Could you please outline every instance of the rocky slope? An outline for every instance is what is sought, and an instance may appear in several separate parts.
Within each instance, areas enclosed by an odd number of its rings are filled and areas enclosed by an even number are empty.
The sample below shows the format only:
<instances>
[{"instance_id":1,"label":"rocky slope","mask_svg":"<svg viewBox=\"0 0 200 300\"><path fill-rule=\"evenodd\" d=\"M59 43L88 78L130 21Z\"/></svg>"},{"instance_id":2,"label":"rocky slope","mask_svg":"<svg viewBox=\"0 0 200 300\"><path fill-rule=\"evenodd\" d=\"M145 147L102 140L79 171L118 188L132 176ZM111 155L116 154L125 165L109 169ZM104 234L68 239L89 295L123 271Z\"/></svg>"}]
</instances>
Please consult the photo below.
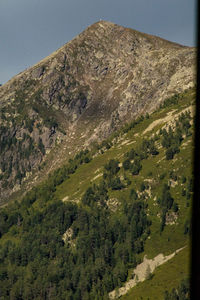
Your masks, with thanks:
<instances>
[{"instance_id":1,"label":"rocky slope","mask_svg":"<svg viewBox=\"0 0 200 300\"><path fill-rule=\"evenodd\" d=\"M22 183L37 181L42 175L41 171L46 174L64 160L68 158L72 152L81 147L88 147L94 140L102 140L121 125L141 114L153 112L165 98L182 91L194 85L195 71L195 49L177 44L105 21L101 21L92 25L64 46L37 64L14 77L0 88L0 106L1 110L0 123L0 186L2 200L18 189Z\"/></svg>"}]
</instances>

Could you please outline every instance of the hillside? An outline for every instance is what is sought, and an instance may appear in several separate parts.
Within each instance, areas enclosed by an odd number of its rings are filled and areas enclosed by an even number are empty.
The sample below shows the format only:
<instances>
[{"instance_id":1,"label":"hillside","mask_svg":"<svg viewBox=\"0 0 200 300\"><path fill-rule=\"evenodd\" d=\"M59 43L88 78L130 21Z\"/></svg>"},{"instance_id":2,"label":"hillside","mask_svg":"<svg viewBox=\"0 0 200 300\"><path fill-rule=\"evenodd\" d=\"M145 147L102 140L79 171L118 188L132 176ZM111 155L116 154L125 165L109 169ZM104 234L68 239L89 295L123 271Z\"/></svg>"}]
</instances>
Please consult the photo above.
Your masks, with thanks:
<instances>
[{"instance_id":1,"label":"hillside","mask_svg":"<svg viewBox=\"0 0 200 300\"><path fill-rule=\"evenodd\" d=\"M183 92L159 101L162 103L152 114L146 113L127 123L103 141L92 145L90 150L86 149L79 151L57 170L50 173L47 179L35 187L17 202L13 202L0 210L0 298L5 299L102 299L112 299L110 292L115 291L115 298L119 296L120 288L133 279L137 281L136 286L128 290L120 299L145 299L158 300L176 299L177 293L189 299L187 280L189 276L191 202L193 189L193 175L192 164L195 100L195 88L190 88ZM167 262L156 268L152 274L148 267L145 271L145 280L141 283L133 272L145 259L152 260L161 255L169 256L175 253Z\"/></svg>"},{"instance_id":2,"label":"hillside","mask_svg":"<svg viewBox=\"0 0 200 300\"><path fill-rule=\"evenodd\" d=\"M74 39L34 66L22 72L0 87L0 187L1 205L11 199L18 197L46 177L49 172L60 166L76 153L78 149L89 147L97 141L101 141L120 128L123 124L155 110L165 99L194 85L196 49L183 46L149 35L105 21L100 21L90 26Z\"/></svg>"}]
</instances>

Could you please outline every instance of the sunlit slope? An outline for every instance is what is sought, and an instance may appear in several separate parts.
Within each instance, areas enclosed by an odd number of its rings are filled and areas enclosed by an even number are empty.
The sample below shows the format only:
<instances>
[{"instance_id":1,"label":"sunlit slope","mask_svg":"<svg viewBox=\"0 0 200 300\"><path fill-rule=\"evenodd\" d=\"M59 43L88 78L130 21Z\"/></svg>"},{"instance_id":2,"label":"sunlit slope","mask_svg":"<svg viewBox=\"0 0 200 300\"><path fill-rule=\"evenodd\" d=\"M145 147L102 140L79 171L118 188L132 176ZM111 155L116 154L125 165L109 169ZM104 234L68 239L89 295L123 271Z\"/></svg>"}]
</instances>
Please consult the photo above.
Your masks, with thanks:
<instances>
[{"instance_id":1,"label":"sunlit slope","mask_svg":"<svg viewBox=\"0 0 200 300\"><path fill-rule=\"evenodd\" d=\"M74 158L50 175L47 180L28 193L21 201L10 204L0 211L0 274L2 281L0 288L2 297L26 297L23 295L34 295L35 299L39 290L42 295L48 294L50 285L54 299L108 299L108 295L111 291L124 285L132 276L134 268L143 261L144 255L151 259L162 253L166 256L185 246L174 258L156 269L152 277L130 290L126 299L148 299L163 299L166 288L169 292L183 280L189 276L190 228L192 189L193 121L195 98L195 91L190 89L184 93L168 99L156 112L137 119L126 125L101 144L94 144L91 150L86 149L76 154ZM11 284L11 271L15 272L14 282ZM176 279L172 285L166 283L171 281L171 276ZM145 290L149 288L149 293Z\"/></svg>"},{"instance_id":2,"label":"sunlit slope","mask_svg":"<svg viewBox=\"0 0 200 300\"><path fill-rule=\"evenodd\" d=\"M155 134L159 132L161 128L174 124L174 120L177 119L181 112L189 110L194 112L194 95L193 91L189 91L183 98L181 104L170 105L154 113L126 133L122 133L116 138L112 140L113 146L109 149L104 148L103 153L98 155L91 161L87 164L82 165L73 175L59 186L58 186L55 195L61 200L66 201L70 200L79 202L85 191L88 187L94 184L98 184L103 178L104 167L105 163L111 159L117 159L121 168L119 172L120 179L128 178L132 183L124 189L109 191L110 207L113 211L117 210L124 198L129 198L130 191L132 188L141 194L146 192L141 192L141 183L147 183L151 186L144 198L148 205L148 215L152 222L150 229L151 231L149 238L145 241L144 250L139 256L142 260L146 253L148 258L152 258L161 253L165 255L169 254L183 246L187 245L187 249L180 253L171 261L160 267L155 271L155 275L151 281L146 281L142 283L137 287L132 289L128 296L121 299L139 299L145 289L143 299L159 299L168 288L176 287L181 280L189 276L189 266L190 262L188 254L190 247L188 237L188 231L191 215L191 198L185 194L186 187L188 183L184 183L184 176L188 181L192 176L193 140L191 135L184 138L181 144L179 153L175 154L173 159L166 161L166 149L160 145L160 141L158 138L157 145L159 154L148 158L142 161L142 168L138 175L133 176L124 171L122 164L124 160L124 154L140 145L144 139L150 138ZM160 230L161 222L161 210L156 200L161 196L163 184L171 182L170 192L178 206L178 213L170 216L167 224L161 234ZM175 282L171 285L168 283Z\"/></svg>"}]
</instances>

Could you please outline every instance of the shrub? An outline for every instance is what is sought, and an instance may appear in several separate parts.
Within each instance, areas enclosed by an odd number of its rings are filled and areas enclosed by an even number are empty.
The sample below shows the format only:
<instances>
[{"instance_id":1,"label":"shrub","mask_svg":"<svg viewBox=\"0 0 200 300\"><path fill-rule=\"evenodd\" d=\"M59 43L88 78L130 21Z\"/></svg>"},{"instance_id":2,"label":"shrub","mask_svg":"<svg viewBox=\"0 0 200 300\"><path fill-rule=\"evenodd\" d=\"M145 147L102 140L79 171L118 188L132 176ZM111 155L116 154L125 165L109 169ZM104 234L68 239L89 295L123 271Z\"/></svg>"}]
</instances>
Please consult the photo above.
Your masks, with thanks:
<instances>
[{"instance_id":1,"label":"shrub","mask_svg":"<svg viewBox=\"0 0 200 300\"><path fill-rule=\"evenodd\" d=\"M174 145L175 146L172 146L168 149L166 151L166 159L169 160L173 159L175 154L180 152L180 148L179 150L178 146Z\"/></svg>"},{"instance_id":2,"label":"shrub","mask_svg":"<svg viewBox=\"0 0 200 300\"><path fill-rule=\"evenodd\" d=\"M133 164L131 164L130 168L130 172L131 170L132 175L138 175L141 169L142 169L142 164L141 166L140 160L136 160L136 158Z\"/></svg>"},{"instance_id":3,"label":"shrub","mask_svg":"<svg viewBox=\"0 0 200 300\"><path fill-rule=\"evenodd\" d=\"M118 167L119 162L117 160L111 159L104 167L107 171L114 175L117 174L117 173L120 169L119 165Z\"/></svg>"},{"instance_id":4,"label":"shrub","mask_svg":"<svg viewBox=\"0 0 200 300\"><path fill-rule=\"evenodd\" d=\"M162 173L159 178L161 180L163 180L165 178L166 174L167 173Z\"/></svg>"},{"instance_id":5,"label":"shrub","mask_svg":"<svg viewBox=\"0 0 200 300\"><path fill-rule=\"evenodd\" d=\"M124 170L128 170L130 167L131 163L129 159L127 159L123 162L123 166Z\"/></svg>"},{"instance_id":6,"label":"shrub","mask_svg":"<svg viewBox=\"0 0 200 300\"><path fill-rule=\"evenodd\" d=\"M162 193L160 203L161 207L162 207L168 210L171 209L171 208L173 204L174 199L173 199L169 190L169 186L166 184L164 184L162 189Z\"/></svg>"},{"instance_id":7,"label":"shrub","mask_svg":"<svg viewBox=\"0 0 200 300\"><path fill-rule=\"evenodd\" d=\"M182 189L182 196L186 196L186 190L184 189Z\"/></svg>"},{"instance_id":8,"label":"shrub","mask_svg":"<svg viewBox=\"0 0 200 300\"><path fill-rule=\"evenodd\" d=\"M173 205L173 212L175 212L175 214L178 210L178 205L179 204L175 203Z\"/></svg>"},{"instance_id":9,"label":"shrub","mask_svg":"<svg viewBox=\"0 0 200 300\"><path fill-rule=\"evenodd\" d=\"M175 181L177 181L177 176L174 171L170 171L169 176L169 177Z\"/></svg>"},{"instance_id":10,"label":"shrub","mask_svg":"<svg viewBox=\"0 0 200 300\"><path fill-rule=\"evenodd\" d=\"M113 191L114 190L119 190L123 188L124 188L124 186L119 177L116 177L116 178L112 180L110 185Z\"/></svg>"},{"instance_id":11,"label":"shrub","mask_svg":"<svg viewBox=\"0 0 200 300\"><path fill-rule=\"evenodd\" d=\"M186 178L183 174L181 178L181 182L183 185L186 181Z\"/></svg>"},{"instance_id":12,"label":"shrub","mask_svg":"<svg viewBox=\"0 0 200 300\"><path fill-rule=\"evenodd\" d=\"M41 138L39 138L39 140L38 147L43 155L45 155L45 148Z\"/></svg>"},{"instance_id":13,"label":"shrub","mask_svg":"<svg viewBox=\"0 0 200 300\"><path fill-rule=\"evenodd\" d=\"M152 145L149 150L149 153L152 155L158 155L159 153L156 147L154 146L156 145Z\"/></svg>"},{"instance_id":14,"label":"shrub","mask_svg":"<svg viewBox=\"0 0 200 300\"><path fill-rule=\"evenodd\" d=\"M138 199L138 195L136 191L133 189L131 189L129 197L131 200L137 200Z\"/></svg>"},{"instance_id":15,"label":"shrub","mask_svg":"<svg viewBox=\"0 0 200 300\"><path fill-rule=\"evenodd\" d=\"M140 192L143 192L145 189L145 185L143 181L140 186Z\"/></svg>"}]
</instances>

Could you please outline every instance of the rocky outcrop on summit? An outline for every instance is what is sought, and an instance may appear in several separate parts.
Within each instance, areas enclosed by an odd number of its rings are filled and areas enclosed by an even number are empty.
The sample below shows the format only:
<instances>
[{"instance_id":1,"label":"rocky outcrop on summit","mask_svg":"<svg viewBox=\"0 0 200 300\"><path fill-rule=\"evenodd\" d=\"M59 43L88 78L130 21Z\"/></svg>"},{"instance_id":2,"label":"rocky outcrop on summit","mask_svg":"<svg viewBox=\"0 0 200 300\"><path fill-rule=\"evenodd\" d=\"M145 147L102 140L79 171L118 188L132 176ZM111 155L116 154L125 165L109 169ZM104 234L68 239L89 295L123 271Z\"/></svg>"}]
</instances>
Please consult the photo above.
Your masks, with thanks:
<instances>
[{"instance_id":1,"label":"rocky outcrop on summit","mask_svg":"<svg viewBox=\"0 0 200 300\"><path fill-rule=\"evenodd\" d=\"M49 152L56 148L56 155L53 155L55 166L63 159L62 154L66 155L77 147L89 145L93 140L105 138L114 130L125 122L147 112L152 112L165 98L182 91L194 85L195 71L195 49L183 46L146 34L105 21L101 21L92 25L71 41L37 64L14 77L0 88L0 105L1 109L0 132L1 151L0 162L0 186L6 195L27 177L27 172L31 172L41 164L47 157Z\"/></svg>"}]
</instances>

